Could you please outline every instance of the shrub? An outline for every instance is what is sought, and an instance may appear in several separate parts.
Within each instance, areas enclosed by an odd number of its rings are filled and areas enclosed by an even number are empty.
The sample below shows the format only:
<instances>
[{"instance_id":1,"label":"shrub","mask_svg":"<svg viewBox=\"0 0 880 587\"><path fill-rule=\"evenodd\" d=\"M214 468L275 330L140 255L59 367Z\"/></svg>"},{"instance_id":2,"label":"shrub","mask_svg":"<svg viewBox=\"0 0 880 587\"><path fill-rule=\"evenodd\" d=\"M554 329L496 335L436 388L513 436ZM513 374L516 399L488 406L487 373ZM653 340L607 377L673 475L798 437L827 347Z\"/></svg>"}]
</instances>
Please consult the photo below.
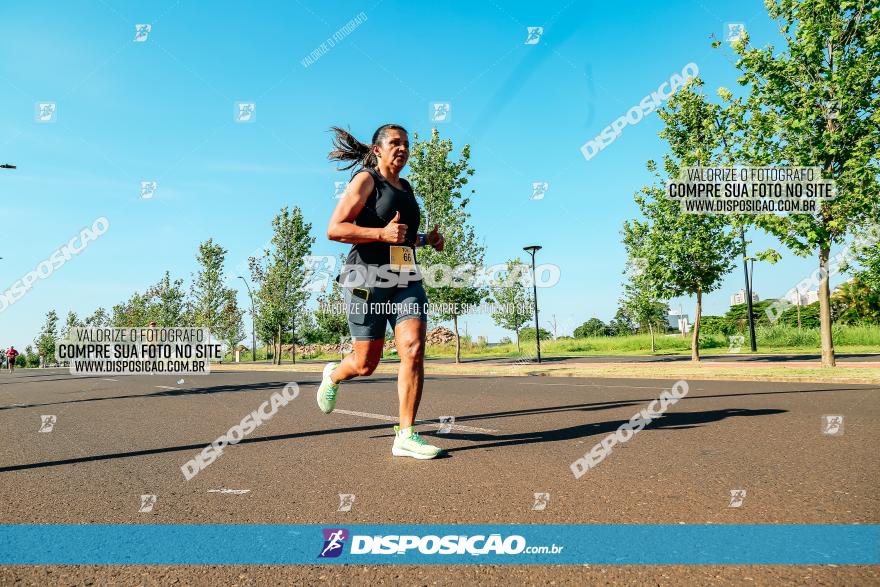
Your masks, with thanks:
<instances>
[{"instance_id":1,"label":"shrub","mask_svg":"<svg viewBox=\"0 0 880 587\"><path fill-rule=\"evenodd\" d=\"M701 335L729 335L733 333L734 329L730 322L726 317L716 316L701 316L700 327Z\"/></svg>"},{"instance_id":2,"label":"shrub","mask_svg":"<svg viewBox=\"0 0 880 587\"><path fill-rule=\"evenodd\" d=\"M527 327L520 330L520 341L535 340L535 331L534 327ZM541 327L540 332L541 340L544 341L552 339L552 334L548 331Z\"/></svg>"},{"instance_id":3,"label":"shrub","mask_svg":"<svg viewBox=\"0 0 880 587\"><path fill-rule=\"evenodd\" d=\"M604 336L608 335L608 326L601 320L595 317L590 319L580 326L575 329L573 334L575 338L582 338L596 336Z\"/></svg>"}]
</instances>

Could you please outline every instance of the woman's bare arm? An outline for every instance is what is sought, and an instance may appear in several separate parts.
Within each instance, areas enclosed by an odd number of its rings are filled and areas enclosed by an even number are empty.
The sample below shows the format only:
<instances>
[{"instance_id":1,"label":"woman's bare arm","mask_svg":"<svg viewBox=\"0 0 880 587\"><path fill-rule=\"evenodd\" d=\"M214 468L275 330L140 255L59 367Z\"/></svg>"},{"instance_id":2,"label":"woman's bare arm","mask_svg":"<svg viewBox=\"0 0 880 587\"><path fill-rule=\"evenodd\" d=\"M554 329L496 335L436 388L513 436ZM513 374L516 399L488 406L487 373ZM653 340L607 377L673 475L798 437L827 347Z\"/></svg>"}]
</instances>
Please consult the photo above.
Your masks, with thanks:
<instances>
[{"instance_id":1,"label":"woman's bare arm","mask_svg":"<svg viewBox=\"0 0 880 587\"><path fill-rule=\"evenodd\" d=\"M354 222L375 187L373 178L368 172L357 173L347 187L345 193L338 203L331 216L327 231L327 235L330 240L351 244L357 244L375 242L402 243L408 226L396 222L399 217L399 213L385 228L374 228L358 226Z\"/></svg>"}]
</instances>

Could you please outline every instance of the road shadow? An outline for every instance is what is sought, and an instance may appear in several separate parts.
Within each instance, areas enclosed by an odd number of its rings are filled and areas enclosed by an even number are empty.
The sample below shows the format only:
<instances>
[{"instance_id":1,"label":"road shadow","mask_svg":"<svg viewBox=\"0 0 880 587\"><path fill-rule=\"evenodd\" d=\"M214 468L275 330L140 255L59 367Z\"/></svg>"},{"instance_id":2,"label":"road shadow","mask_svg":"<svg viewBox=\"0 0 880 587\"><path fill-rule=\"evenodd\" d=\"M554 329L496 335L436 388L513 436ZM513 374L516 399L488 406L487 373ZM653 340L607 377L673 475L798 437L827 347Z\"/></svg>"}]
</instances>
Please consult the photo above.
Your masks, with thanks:
<instances>
[{"instance_id":1,"label":"road shadow","mask_svg":"<svg viewBox=\"0 0 880 587\"><path fill-rule=\"evenodd\" d=\"M92 455L34 463L23 464L0 467L0 473L92 462L101 461L106 461L174 452L189 451L199 452L215 440L211 439L204 442L184 445L96 455ZM272 442L334 434L376 430L389 427L387 423L373 425L303 432L243 439L237 445L245 445L266 442Z\"/></svg>"},{"instance_id":2,"label":"road shadow","mask_svg":"<svg viewBox=\"0 0 880 587\"><path fill-rule=\"evenodd\" d=\"M241 393L270 390L277 391L282 389L290 382L289 380L244 384L228 384L206 387L170 389L149 393L121 395L87 398L54 402L23 404L16 404L4 406L0 406L0 411L14 409L20 409L71 404L86 403L115 400L134 399L145 399L161 397L172 397L196 395L206 395L224 393ZM299 385L318 385L320 381L306 381L304 382L295 382Z\"/></svg>"},{"instance_id":3,"label":"road shadow","mask_svg":"<svg viewBox=\"0 0 880 587\"><path fill-rule=\"evenodd\" d=\"M109 376L91 376L87 375L77 376L71 376L68 372L55 374L51 373L46 373L19 375L13 375L11 379L2 378L0 385L6 385L17 384L22 385L31 383L52 382L69 380L74 379L103 379ZM42 379L31 379L38 377ZM29 379L24 381L20 379Z\"/></svg>"},{"instance_id":4,"label":"road shadow","mask_svg":"<svg viewBox=\"0 0 880 587\"><path fill-rule=\"evenodd\" d=\"M629 422L629 420L617 420L597 423L587 423L564 428L509 434L460 433L452 432L436 436L452 439L468 441L475 443L468 446L447 449L447 452L452 453L470 450L514 446L548 442L569 441L595 436L603 436L615 432L620 426ZM668 413L648 424L644 430L675 430L695 428L706 424L720 421L732 417L754 417L780 414L788 411L780 409L723 409L697 412Z\"/></svg>"},{"instance_id":5,"label":"road shadow","mask_svg":"<svg viewBox=\"0 0 880 587\"><path fill-rule=\"evenodd\" d=\"M242 384L224 384L212 386L190 387L185 387L148 393L106 396L54 402L32 403L22 403L0 406L0 411L14 409L19 409L114 400L155 398L226 393L235 393L268 390L281 390L291 381L287 380ZM396 377L387 377L363 378L345 382L345 386L373 383L397 383ZM295 381L300 386L320 385L320 379L311 379L303 381ZM101 390L91 390L97 394Z\"/></svg>"},{"instance_id":6,"label":"road shadow","mask_svg":"<svg viewBox=\"0 0 880 587\"><path fill-rule=\"evenodd\" d=\"M509 434L451 433L439 435L445 438L469 441L475 443L469 446L447 449L447 454L469 450L571 440L611 433L630 420L617 420L597 423L586 423L566 428ZM726 409L700 412L671 413L654 420L646 429L688 429L731 417L762 416L784 413L788 410L774 409L751 410L747 409ZM175 452L190 451L198 452L211 443L213 439L199 443L97 455L90 455L50 461L12 465L0 467L0 473L128 458ZM243 439L237 444L247 445L348 433L376 431L388 431L389 423L311 431ZM520 410L511 412L520 415L551 412L574 407L584 411L593 411L618 407L627 403L604 402L598 405L557 406L533 410ZM479 420L489 417L502 417L505 412L491 414L479 414L464 416L456 421ZM371 438L391 436L382 434Z\"/></svg>"},{"instance_id":7,"label":"road shadow","mask_svg":"<svg viewBox=\"0 0 880 587\"><path fill-rule=\"evenodd\" d=\"M0 412L8 410L129 399L142 399L168 397L182 397L194 395L207 395L227 393L237 393L283 389L291 380L237 384L232 383L199 387L161 390L156 392L86 398L54 402L32 403L18 403L0 406ZM757 396L783 394L852 391L875 389L869 386L860 387L840 387L825 389L801 389L748 393L738 393L692 396L684 398L686 400L733 397ZM485 418L502 417L520 412L524 414L572 410L589 406L616 402L600 402L596 403L579 404L550 408L539 408L485 415L463 416L457 419L472 419L477 420ZM346 387L379 383L392 383L396 385L396 376L379 376L375 377L360 378L344 382ZM429 375L425 380L448 381L458 379L474 380L473 377L440 376L439 379ZM301 386L320 385L319 378L295 382ZM620 400L631 403L648 402L655 398ZM601 389L601 384L596 384L594 388Z\"/></svg>"}]
</instances>

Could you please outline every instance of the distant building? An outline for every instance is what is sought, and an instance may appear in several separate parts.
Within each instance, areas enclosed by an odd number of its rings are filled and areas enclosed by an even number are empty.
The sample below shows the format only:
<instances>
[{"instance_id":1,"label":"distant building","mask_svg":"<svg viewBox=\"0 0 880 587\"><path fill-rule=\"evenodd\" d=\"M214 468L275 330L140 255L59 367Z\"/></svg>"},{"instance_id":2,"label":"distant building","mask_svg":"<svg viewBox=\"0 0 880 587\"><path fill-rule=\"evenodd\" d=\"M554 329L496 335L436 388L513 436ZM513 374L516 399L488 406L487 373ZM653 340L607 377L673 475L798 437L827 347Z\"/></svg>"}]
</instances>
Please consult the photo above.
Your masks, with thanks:
<instances>
[{"instance_id":1,"label":"distant building","mask_svg":"<svg viewBox=\"0 0 880 587\"><path fill-rule=\"evenodd\" d=\"M801 305L808 305L819 301L819 297L818 290L812 290L808 291L801 295Z\"/></svg>"},{"instance_id":2,"label":"distant building","mask_svg":"<svg viewBox=\"0 0 880 587\"><path fill-rule=\"evenodd\" d=\"M818 301L819 297L818 294L818 290L807 290L809 291L800 292L790 291L786 298L790 302L795 305L798 305L798 298L800 298L800 306L806 306Z\"/></svg>"},{"instance_id":3,"label":"distant building","mask_svg":"<svg viewBox=\"0 0 880 587\"><path fill-rule=\"evenodd\" d=\"M730 305L732 306L746 303L747 297L745 289L741 289L731 297L730 300ZM756 304L759 300L758 294L753 291L752 294L752 302Z\"/></svg>"},{"instance_id":4,"label":"distant building","mask_svg":"<svg viewBox=\"0 0 880 587\"><path fill-rule=\"evenodd\" d=\"M688 315L671 310L667 317L669 328L677 330L683 334L689 333L691 329Z\"/></svg>"}]
</instances>

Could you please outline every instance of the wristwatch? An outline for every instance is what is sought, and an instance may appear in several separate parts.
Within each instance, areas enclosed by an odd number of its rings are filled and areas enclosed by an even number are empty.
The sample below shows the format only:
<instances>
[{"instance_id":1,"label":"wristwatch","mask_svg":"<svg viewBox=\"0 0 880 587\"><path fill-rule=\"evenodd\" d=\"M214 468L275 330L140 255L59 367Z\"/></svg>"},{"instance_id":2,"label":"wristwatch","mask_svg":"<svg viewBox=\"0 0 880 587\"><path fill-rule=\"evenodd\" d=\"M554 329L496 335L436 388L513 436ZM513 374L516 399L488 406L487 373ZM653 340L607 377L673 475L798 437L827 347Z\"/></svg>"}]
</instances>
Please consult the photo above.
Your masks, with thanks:
<instances>
[{"instance_id":1,"label":"wristwatch","mask_svg":"<svg viewBox=\"0 0 880 587\"><path fill-rule=\"evenodd\" d=\"M416 247L423 247L428 244L427 235L424 233L418 233L416 237L415 244Z\"/></svg>"}]
</instances>

